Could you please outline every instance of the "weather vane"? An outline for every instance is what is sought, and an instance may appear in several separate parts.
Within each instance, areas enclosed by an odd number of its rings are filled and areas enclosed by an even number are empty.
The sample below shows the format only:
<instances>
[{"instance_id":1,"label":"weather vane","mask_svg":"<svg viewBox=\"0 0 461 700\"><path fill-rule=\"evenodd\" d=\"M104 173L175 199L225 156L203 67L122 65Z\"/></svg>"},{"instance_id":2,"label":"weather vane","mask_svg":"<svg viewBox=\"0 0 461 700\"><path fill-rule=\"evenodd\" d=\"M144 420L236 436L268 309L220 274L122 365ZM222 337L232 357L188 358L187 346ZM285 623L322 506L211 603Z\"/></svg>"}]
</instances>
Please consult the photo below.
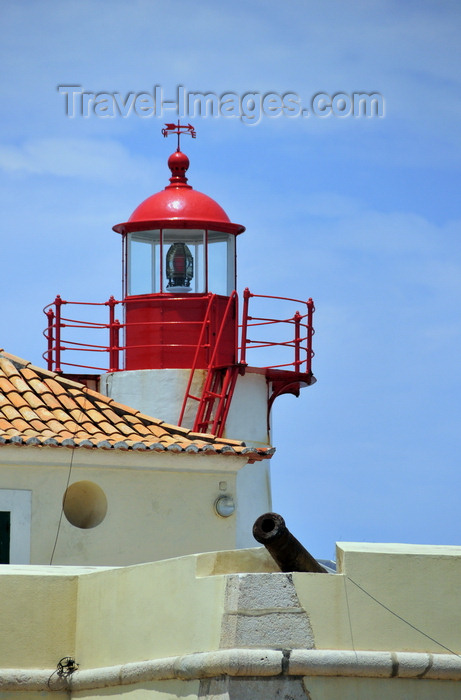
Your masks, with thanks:
<instances>
[{"instance_id":1,"label":"weather vane","mask_svg":"<svg viewBox=\"0 0 461 700\"><path fill-rule=\"evenodd\" d=\"M171 123L166 123L162 131L163 136L166 137L170 134L177 134L177 151L180 151L180 138L181 134L190 134L192 138L196 138L196 133L194 128L191 124L185 125L181 125L179 119L177 124Z\"/></svg>"}]
</instances>

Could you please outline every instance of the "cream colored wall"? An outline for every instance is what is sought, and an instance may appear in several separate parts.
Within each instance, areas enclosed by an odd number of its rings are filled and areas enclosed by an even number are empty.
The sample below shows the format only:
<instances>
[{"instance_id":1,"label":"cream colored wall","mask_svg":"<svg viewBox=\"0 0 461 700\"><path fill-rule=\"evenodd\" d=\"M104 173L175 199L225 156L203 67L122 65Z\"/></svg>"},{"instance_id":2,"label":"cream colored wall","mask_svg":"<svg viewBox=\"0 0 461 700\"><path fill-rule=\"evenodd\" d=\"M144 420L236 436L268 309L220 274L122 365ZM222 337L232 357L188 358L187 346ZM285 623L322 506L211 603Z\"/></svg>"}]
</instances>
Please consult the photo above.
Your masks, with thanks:
<instances>
[{"instance_id":1,"label":"cream colored wall","mask_svg":"<svg viewBox=\"0 0 461 700\"><path fill-rule=\"evenodd\" d=\"M0 676L2 668L54 668L63 656L74 656L82 670L146 659L213 650L219 647L225 580L223 576L196 577L197 558L192 556L130 567L102 569L71 567L0 566Z\"/></svg>"},{"instance_id":2,"label":"cream colored wall","mask_svg":"<svg viewBox=\"0 0 461 700\"><path fill-rule=\"evenodd\" d=\"M303 681L304 686L309 693L310 700L372 700L459 700L460 694L459 681L445 681L410 679L347 678L327 678L319 677L313 678L305 677Z\"/></svg>"},{"instance_id":3,"label":"cream colored wall","mask_svg":"<svg viewBox=\"0 0 461 700\"><path fill-rule=\"evenodd\" d=\"M62 656L73 655L83 671L153 659L162 659L218 650L222 642L222 622L226 607L227 573L248 572L257 588L258 572L273 571L275 567L263 549L204 554L135 566L110 569L5 566L0 568L0 690L3 669L53 669ZM293 579L300 605L309 617L316 649L428 651L449 653L395 617L358 589L353 591L350 578L399 615L459 654L461 650L459 595L461 548L400 545L372 545L343 543L337 546L341 570L337 575L294 573ZM313 700L372 700L453 699L459 695L459 682L409 678L338 678L328 675L304 676L304 687ZM166 672L165 681L158 680L94 690L75 690L72 697L91 698L125 695L140 700L149 695L159 700L178 697L198 697L198 676L186 681L173 680ZM264 680L262 676L258 693L242 695L255 700L263 698ZM17 689L13 697L33 699L33 695ZM286 615L287 624L296 622L297 615ZM272 603L260 615L273 613ZM0 700L12 696L0 692ZM423 672L430 660L425 656Z\"/></svg>"},{"instance_id":4,"label":"cream colored wall","mask_svg":"<svg viewBox=\"0 0 461 700\"><path fill-rule=\"evenodd\" d=\"M148 453L79 449L1 447L3 488L32 490L31 563L50 564L60 519L59 535L53 559L53 564L96 565L123 565L169 558L197 552L236 548L237 544L237 528L251 530L252 522L245 523L239 515L239 497L236 480L238 471L246 465L245 457L211 455ZM71 525L60 512L71 465L70 483L88 479L103 488L108 504L107 515L101 524L91 529L81 529ZM226 519L217 515L214 506L216 499L223 495L233 496L237 512ZM258 468L266 474L266 467L259 462L253 467L256 483L259 489Z\"/></svg>"},{"instance_id":5,"label":"cream colored wall","mask_svg":"<svg viewBox=\"0 0 461 700\"><path fill-rule=\"evenodd\" d=\"M86 669L145 659L158 658L218 649L221 627L221 613L224 603L225 578L221 576L196 578L196 557L186 557L179 559L102 572L81 578L78 593L78 616L75 649L79 663Z\"/></svg>"},{"instance_id":6,"label":"cream colored wall","mask_svg":"<svg viewBox=\"0 0 461 700\"><path fill-rule=\"evenodd\" d=\"M130 567L80 573L78 568L4 566L0 568L0 612L2 624L0 639L0 666L41 667L75 651L83 655L86 667L214 649L218 649L219 633L224 606L223 593L226 573L274 571L274 566L263 549L206 554ZM396 546L339 544L342 572L336 575L293 573L293 579L300 604L308 615L316 649L381 650L447 653L435 640L457 654L461 654L461 610L459 604L459 582L461 578L461 547ZM425 636L389 612L352 583L350 578L399 616L424 632ZM77 640L74 644L74 631L77 624Z\"/></svg>"},{"instance_id":7,"label":"cream colored wall","mask_svg":"<svg viewBox=\"0 0 461 700\"><path fill-rule=\"evenodd\" d=\"M4 565L0 567L0 668L54 668L58 660L66 655L73 655L75 651L75 638L77 613L76 604L79 579L78 572L66 570L60 571L55 568L48 571L42 568L34 570L29 567L19 567Z\"/></svg>"},{"instance_id":8,"label":"cream colored wall","mask_svg":"<svg viewBox=\"0 0 461 700\"><path fill-rule=\"evenodd\" d=\"M90 570L71 567L1 567L0 592L2 631L0 638L0 666L26 667L52 664L61 656L75 653L85 668L219 649L222 616L225 609L224 592L226 573L274 571L274 564L260 548L191 556L130 567ZM459 582L461 578L461 547L408 547L396 552L384 545L340 544L342 573L335 575L293 573L293 579L300 604L309 616L316 649L382 650L448 653L445 649L405 624L359 590L353 591L349 577L403 618L457 653L461 653L461 612L459 604Z\"/></svg>"},{"instance_id":9,"label":"cream colored wall","mask_svg":"<svg viewBox=\"0 0 461 700\"><path fill-rule=\"evenodd\" d=\"M309 694L305 696L305 700L375 700L459 700L459 682L403 679L337 678L311 678L307 677L302 680L302 685ZM133 700L195 700L199 697L209 700L200 694L200 681L165 680L124 686L72 692L71 697L77 700L89 700L122 697ZM26 692L20 691L0 693L0 700L43 700L44 696L43 692ZM239 700L271 700L270 696L264 695L264 680L260 684L263 688L256 693L254 689L247 694L239 696ZM62 700L69 697L68 693L53 692L52 700ZM219 700L228 700L229 696L221 696Z\"/></svg>"},{"instance_id":10,"label":"cream colored wall","mask_svg":"<svg viewBox=\"0 0 461 700\"><path fill-rule=\"evenodd\" d=\"M293 577L300 602L309 615L317 648L335 649L425 651L447 653L445 649L411 627L377 603L370 595L416 627L456 653L461 653L461 608L459 604L461 573L461 547L391 544L337 543L338 576L295 573ZM354 585L359 584L367 593Z\"/></svg>"},{"instance_id":11,"label":"cream colored wall","mask_svg":"<svg viewBox=\"0 0 461 700\"><path fill-rule=\"evenodd\" d=\"M98 688L98 689L72 693L72 698L86 700L101 698L118 697L125 696L131 700L179 700L197 700L199 695L200 681L196 680L192 681L168 680L166 681L161 681L138 684L123 688ZM11 698L3 698L0 692L0 700L11 700ZM38 700L38 698L29 698L27 695L27 700ZM43 694L39 699L43 700Z\"/></svg>"},{"instance_id":12,"label":"cream colored wall","mask_svg":"<svg viewBox=\"0 0 461 700\"><path fill-rule=\"evenodd\" d=\"M246 465L237 475L238 507L236 511L236 548L244 548L253 547L257 544L252 533L252 526L257 518L264 513L271 511L272 507L270 475L270 469L269 460Z\"/></svg>"}]
</instances>

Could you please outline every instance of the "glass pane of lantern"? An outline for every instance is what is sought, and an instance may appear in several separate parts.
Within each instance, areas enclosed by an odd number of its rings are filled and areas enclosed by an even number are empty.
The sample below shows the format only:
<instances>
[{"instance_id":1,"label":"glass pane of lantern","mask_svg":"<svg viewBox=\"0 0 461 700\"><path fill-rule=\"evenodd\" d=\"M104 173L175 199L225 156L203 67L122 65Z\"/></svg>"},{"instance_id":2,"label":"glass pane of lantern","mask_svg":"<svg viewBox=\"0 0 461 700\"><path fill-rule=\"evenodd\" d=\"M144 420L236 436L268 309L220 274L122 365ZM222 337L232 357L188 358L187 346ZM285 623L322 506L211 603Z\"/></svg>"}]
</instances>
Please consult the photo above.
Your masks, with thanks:
<instances>
[{"instance_id":1,"label":"glass pane of lantern","mask_svg":"<svg viewBox=\"0 0 461 700\"><path fill-rule=\"evenodd\" d=\"M129 234L128 257L128 295L148 294L160 291L159 260L159 237L160 231L156 231L142 232L134 234Z\"/></svg>"},{"instance_id":2,"label":"glass pane of lantern","mask_svg":"<svg viewBox=\"0 0 461 700\"><path fill-rule=\"evenodd\" d=\"M210 231L208 235L208 288L211 292L227 296L235 289L235 236L231 234L227 234L219 232Z\"/></svg>"},{"instance_id":3,"label":"glass pane of lantern","mask_svg":"<svg viewBox=\"0 0 461 700\"><path fill-rule=\"evenodd\" d=\"M202 293L206 290L205 281L204 250L204 231L188 229L163 229L163 292L184 293L191 292Z\"/></svg>"},{"instance_id":4,"label":"glass pane of lantern","mask_svg":"<svg viewBox=\"0 0 461 700\"><path fill-rule=\"evenodd\" d=\"M128 294L131 295L150 293L152 289L152 247L150 241L135 239L131 238L129 252L130 258L130 262L128 280Z\"/></svg>"}]
</instances>

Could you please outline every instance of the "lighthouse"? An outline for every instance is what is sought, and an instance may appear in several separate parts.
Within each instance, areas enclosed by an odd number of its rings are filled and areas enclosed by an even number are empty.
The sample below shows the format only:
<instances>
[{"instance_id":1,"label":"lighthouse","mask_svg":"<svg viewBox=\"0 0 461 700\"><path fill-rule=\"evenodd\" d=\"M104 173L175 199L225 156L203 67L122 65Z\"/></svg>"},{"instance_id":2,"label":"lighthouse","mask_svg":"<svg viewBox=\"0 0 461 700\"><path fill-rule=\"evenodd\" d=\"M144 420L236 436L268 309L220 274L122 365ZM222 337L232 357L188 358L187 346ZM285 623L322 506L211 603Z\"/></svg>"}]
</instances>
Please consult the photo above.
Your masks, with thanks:
<instances>
[{"instance_id":1,"label":"lighthouse","mask_svg":"<svg viewBox=\"0 0 461 700\"><path fill-rule=\"evenodd\" d=\"M232 223L218 203L187 184L188 160L180 148L179 137L194 130L177 123L164 131L178 135L178 147L168 160L171 175L166 188L140 204L126 222L114 226L123 246L123 295L100 302L76 302L58 297L46 308L47 370L0 349L0 589L2 634L0 638L0 697L134 698L142 700L281 698L440 698L453 699L461 677L459 588L461 548L432 545L337 543L337 573L327 574L281 525L284 519L271 512L269 463L273 454L268 417L275 398L284 393L296 394L314 381L311 367L313 302L257 294L245 287L240 299L236 289L236 242L245 227ZM279 302L294 304L294 311L276 316ZM275 556L255 545L254 531Z\"/></svg>"},{"instance_id":2,"label":"lighthouse","mask_svg":"<svg viewBox=\"0 0 461 700\"><path fill-rule=\"evenodd\" d=\"M284 393L298 395L301 388L316 381L311 370L314 302L267 296L262 297L245 288L240 300L236 290L238 237L245 231L245 226L233 222L218 202L193 187L188 180L189 159L181 148L181 136L196 136L193 125L166 124L162 134L177 136L177 148L168 158L169 177L166 186L140 203L127 220L114 226L122 241L122 299L111 297L104 305L110 312L109 322L98 325L108 330L108 343L105 348L99 344L72 342L67 344L65 335L72 327L94 329L96 325L80 320L77 325L64 321L63 305L70 303L57 297L54 310L49 310L48 347L48 368L66 372L63 351L107 351L110 367L100 369L94 389L128 406L135 406L144 413L197 432L244 441L251 446L271 445L270 410L276 397ZM283 299L292 307L279 318L270 309L271 299L278 303ZM261 349L271 354L271 361L262 366L253 360ZM265 306L263 315L256 304L263 299ZM88 382L88 376L80 375L80 380Z\"/></svg>"},{"instance_id":3,"label":"lighthouse","mask_svg":"<svg viewBox=\"0 0 461 700\"><path fill-rule=\"evenodd\" d=\"M122 235L123 257L123 295L125 307L125 369L103 378L102 384L109 395L128 403L138 396L145 413L166 416L169 422L182 424L202 432L223 434L240 367L238 360L238 302L236 292L236 237L245 230L244 226L232 223L222 207L210 197L192 188L186 175L190 160L180 149L180 135L184 132L196 137L192 126L167 125L163 134L176 133L178 137L177 150L167 159L171 175L167 186L141 203L134 211L127 222L116 225L113 229Z\"/></svg>"}]
</instances>

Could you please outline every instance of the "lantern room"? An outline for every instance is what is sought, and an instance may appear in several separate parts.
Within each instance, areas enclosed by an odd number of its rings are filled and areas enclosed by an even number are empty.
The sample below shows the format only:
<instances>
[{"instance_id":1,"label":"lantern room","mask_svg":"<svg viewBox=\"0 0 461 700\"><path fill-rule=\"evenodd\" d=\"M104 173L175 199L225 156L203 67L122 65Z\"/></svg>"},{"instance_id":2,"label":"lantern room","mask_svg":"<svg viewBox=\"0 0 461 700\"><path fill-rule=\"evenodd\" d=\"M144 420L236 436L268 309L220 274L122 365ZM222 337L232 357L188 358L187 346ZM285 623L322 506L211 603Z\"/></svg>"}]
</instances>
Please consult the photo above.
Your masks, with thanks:
<instances>
[{"instance_id":1,"label":"lantern room","mask_svg":"<svg viewBox=\"0 0 461 700\"><path fill-rule=\"evenodd\" d=\"M209 292L229 296L235 288L236 278L235 255L235 237L246 229L242 226L231 222L222 207L210 197L193 189L187 182L186 172L189 167L189 158L179 150L170 155L168 162L171 172L170 183L164 190L151 196L139 205L126 223L115 225L114 230L122 234L124 243L124 296L165 293L184 294L192 293L203 294Z\"/></svg>"},{"instance_id":2,"label":"lantern room","mask_svg":"<svg viewBox=\"0 0 461 700\"><path fill-rule=\"evenodd\" d=\"M224 365L237 362L237 300L232 295L236 285L236 236L246 230L243 226L231 222L226 213L216 201L191 187L186 176L189 165L189 158L182 151L178 149L170 156L168 163L171 173L170 181L164 190L149 197L137 207L127 222L114 226L114 230L123 236L123 276L126 338L125 369L174 368L190 368L196 349L200 345L199 357L194 359L198 367L208 367L212 354L217 352L215 359ZM208 337L199 343L200 336L204 331ZM219 350L215 345L219 337Z\"/></svg>"},{"instance_id":3,"label":"lantern room","mask_svg":"<svg viewBox=\"0 0 461 700\"><path fill-rule=\"evenodd\" d=\"M191 292L201 294L209 292L229 296L236 287L235 237L246 229L242 226L231 222L222 207L210 197L193 189L187 182L186 172L189 167L189 158L179 150L169 157L168 164L171 171L170 184L162 191L151 196L138 206L127 222L113 226L116 232L122 233L124 245L124 296L165 293L186 294Z\"/></svg>"}]
</instances>

